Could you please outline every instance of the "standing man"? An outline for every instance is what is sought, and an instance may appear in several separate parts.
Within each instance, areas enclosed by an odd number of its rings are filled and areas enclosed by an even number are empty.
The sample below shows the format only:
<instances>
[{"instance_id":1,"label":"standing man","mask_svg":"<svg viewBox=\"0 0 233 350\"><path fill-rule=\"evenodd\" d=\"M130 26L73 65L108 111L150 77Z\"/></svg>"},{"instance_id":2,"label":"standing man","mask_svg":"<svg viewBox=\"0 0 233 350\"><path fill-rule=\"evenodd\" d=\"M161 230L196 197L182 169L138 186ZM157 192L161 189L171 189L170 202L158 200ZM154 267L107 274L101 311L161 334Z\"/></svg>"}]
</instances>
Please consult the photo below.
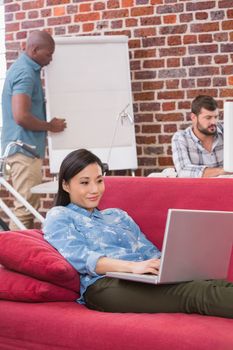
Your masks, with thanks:
<instances>
[{"instance_id":1,"label":"standing man","mask_svg":"<svg viewBox=\"0 0 233 350\"><path fill-rule=\"evenodd\" d=\"M45 156L46 136L46 132L61 132L65 129L66 125L65 119L54 118L49 122L46 121L45 108L45 102L40 75L42 68L50 63L55 49L55 44L53 38L45 31L34 31L30 35L26 43L26 50L12 65L7 73L2 96L2 107L3 123L1 139L3 152L8 144L13 141L20 140L25 143L35 146L35 151L40 158L35 158L28 152L17 146L12 148L8 159L13 187L37 210L40 204L39 196L31 193L30 189L34 186L42 183L42 160ZM21 203L15 201L14 213L27 228L33 228L33 215L26 210ZM10 229L16 229L15 223L11 222Z\"/></svg>"},{"instance_id":2,"label":"standing man","mask_svg":"<svg viewBox=\"0 0 233 350\"><path fill-rule=\"evenodd\" d=\"M226 174L226 173L223 169L223 125L218 122L218 111L217 102L212 97L204 95L199 95L193 100L191 108L191 115L192 125L186 129L175 133L172 139L172 145L173 161L179 177L214 177Z\"/></svg>"}]
</instances>

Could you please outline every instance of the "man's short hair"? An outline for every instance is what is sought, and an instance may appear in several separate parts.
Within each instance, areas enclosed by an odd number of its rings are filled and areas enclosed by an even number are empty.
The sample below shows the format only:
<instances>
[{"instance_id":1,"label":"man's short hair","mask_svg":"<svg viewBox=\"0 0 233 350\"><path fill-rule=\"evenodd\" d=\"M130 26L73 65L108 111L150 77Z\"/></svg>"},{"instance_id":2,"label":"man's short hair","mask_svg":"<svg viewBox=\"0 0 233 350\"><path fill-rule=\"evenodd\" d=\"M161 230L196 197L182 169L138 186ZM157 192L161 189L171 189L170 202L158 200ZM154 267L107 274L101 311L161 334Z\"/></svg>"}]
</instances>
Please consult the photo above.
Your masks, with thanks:
<instances>
[{"instance_id":1,"label":"man's short hair","mask_svg":"<svg viewBox=\"0 0 233 350\"><path fill-rule=\"evenodd\" d=\"M212 97L207 95L198 95L193 101L191 107L191 112L195 114L197 117L200 113L202 108L203 108L209 111L214 111L218 108L216 100Z\"/></svg>"}]
</instances>

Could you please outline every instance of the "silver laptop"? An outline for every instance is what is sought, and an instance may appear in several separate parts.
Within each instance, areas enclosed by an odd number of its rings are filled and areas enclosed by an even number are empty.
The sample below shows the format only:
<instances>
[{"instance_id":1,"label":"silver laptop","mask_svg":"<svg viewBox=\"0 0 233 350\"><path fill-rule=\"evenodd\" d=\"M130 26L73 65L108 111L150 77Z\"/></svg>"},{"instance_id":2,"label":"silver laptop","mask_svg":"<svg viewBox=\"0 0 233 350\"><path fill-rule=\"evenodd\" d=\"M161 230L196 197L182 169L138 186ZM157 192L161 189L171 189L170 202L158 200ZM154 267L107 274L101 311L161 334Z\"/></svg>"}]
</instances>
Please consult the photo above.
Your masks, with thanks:
<instances>
[{"instance_id":1,"label":"silver laptop","mask_svg":"<svg viewBox=\"0 0 233 350\"><path fill-rule=\"evenodd\" d=\"M106 272L107 276L123 279L155 284L168 283L173 283L185 281L205 279L223 279L227 277L229 261L230 261L233 239L233 212L197 210L169 209L166 224L164 239L162 248L160 269L158 276L150 274L138 274L118 272Z\"/></svg>"}]
</instances>

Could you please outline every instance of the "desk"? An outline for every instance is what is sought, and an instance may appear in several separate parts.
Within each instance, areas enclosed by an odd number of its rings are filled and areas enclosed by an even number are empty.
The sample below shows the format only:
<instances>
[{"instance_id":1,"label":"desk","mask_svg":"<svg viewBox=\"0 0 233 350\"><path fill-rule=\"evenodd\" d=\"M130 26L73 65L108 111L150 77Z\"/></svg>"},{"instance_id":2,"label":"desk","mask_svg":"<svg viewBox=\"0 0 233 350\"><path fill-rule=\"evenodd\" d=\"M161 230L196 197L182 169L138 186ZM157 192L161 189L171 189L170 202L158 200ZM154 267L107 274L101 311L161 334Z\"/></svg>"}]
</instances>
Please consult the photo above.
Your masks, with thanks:
<instances>
[{"instance_id":1,"label":"desk","mask_svg":"<svg viewBox=\"0 0 233 350\"><path fill-rule=\"evenodd\" d=\"M56 180L52 181L51 181L43 183L39 185L35 186L31 188L31 192L34 193L38 194L42 193L49 194L53 194L57 193L58 187L58 181Z\"/></svg>"}]
</instances>

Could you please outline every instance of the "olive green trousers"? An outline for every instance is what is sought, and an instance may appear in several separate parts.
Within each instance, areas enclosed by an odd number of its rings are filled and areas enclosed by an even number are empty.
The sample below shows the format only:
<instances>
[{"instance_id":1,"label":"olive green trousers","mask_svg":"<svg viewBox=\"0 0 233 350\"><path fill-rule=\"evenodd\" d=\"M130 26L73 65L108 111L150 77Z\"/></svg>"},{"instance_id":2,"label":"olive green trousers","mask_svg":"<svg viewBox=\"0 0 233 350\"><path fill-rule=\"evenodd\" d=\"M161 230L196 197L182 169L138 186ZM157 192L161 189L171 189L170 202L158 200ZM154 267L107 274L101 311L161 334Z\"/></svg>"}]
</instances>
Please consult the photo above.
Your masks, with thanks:
<instances>
[{"instance_id":1,"label":"olive green trousers","mask_svg":"<svg viewBox=\"0 0 233 350\"><path fill-rule=\"evenodd\" d=\"M217 280L197 281L185 282L174 284L168 284L154 285L145 283L128 281L108 277L99 279L92 285L88 287L84 295L86 306L91 309L106 312L123 312L146 313L196 313L206 315L233 318L233 283L222 280Z\"/></svg>"}]
</instances>

